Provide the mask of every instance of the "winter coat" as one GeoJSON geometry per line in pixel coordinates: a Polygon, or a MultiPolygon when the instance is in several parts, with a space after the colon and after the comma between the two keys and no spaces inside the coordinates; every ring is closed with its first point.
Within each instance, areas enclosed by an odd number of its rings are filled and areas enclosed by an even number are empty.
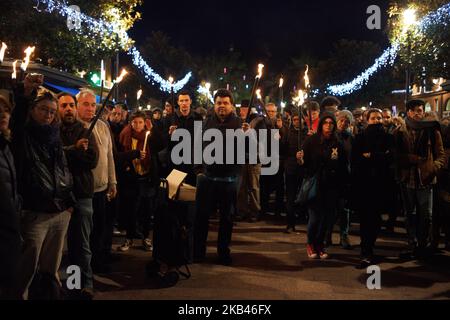
{"type": "Polygon", "coordinates": [[[300,137],[300,142],[299,139],[299,129],[297,129],[293,126],[291,126],[285,135],[283,135],[281,143],[281,153],[285,159],[285,172],[290,175],[295,174],[303,173],[303,167],[299,165],[296,157],[297,153],[302,149],[302,146],[307,136],[307,130],[305,127],[300,137]]]}
{"type": "Polygon", "coordinates": [[[68,161],[69,168],[73,176],[74,182],[74,194],[77,199],[92,198],[94,193],[94,180],[92,170],[97,166],[98,160],[98,148],[95,139],[92,135],[89,138],[88,150],[84,151],[74,147],[77,141],[87,136],[87,130],[81,122],[77,121],[72,124],[63,124],[61,127],[61,138],[64,146],[64,150],[68,161]]]}
{"type": "Polygon", "coordinates": [[[59,125],[55,123],[51,125],[40,126],[32,119],[27,119],[31,106],[31,99],[23,96],[23,87],[19,87],[15,92],[15,101],[21,103],[16,105],[11,116],[12,148],[17,173],[18,191],[23,199],[22,209],[39,213],[59,213],[75,205],[75,199],[73,193],[73,179],[70,173],[60,137],[59,125]]]}
{"type": "MultiPolygon", "coordinates": [[[[433,167],[431,172],[427,171],[422,171],[422,176],[437,175],[439,170],[443,168],[445,160],[445,156],[441,134],[439,130],[439,124],[426,121],[417,122],[407,118],[406,125],[397,131],[395,137],[395,154],[397,169],[397,179],[402,183],[408,184],[413,179],[412,174],[418,176],[418,166],[424,162],[427,157],[428,142],[430,142],[432,147],[433,167]]],[[[421,187],[421,181],[417,181],[417,185],[421,187]]],[[[436,179],[434,179],[433,184],[436,184],[436,179]]]]}
{"type": "Polygon", "coordinates": [[[354,198],[353,202],[357,209],[362,209],[368,206],[375,207],[379,210],[388,210],[391,203],[390,201],[389,188],[391,181],[390,167],[394,159],[394,138],[384,130],[382,124],[370,125],[362,132],[357,135],[354,142],[351,159],[352,166],[353,190],[352,194],[354,198]],[[366,153],[370,153],[369,159],[362,155],[366,153]]]}
{"type": "Polygon", "coordinates": [[[17,192],[17,186],[16,175],[13,157],[9,147],[9,143],[0,133],[0,262],[0,297],[2,288],[11,288],[13,282],[15,270],[17,266],[21,251],[21,240],[19,226],[19,217],[20,205],[19,196],[17,192]]]}
{"type": "Polygon", "coordinates": [[[139,139],[137,135],[133,135],[133,131],[130,124],[122,130],[120,137],[120,145],[119,145],[117,158],[120,165],[118,169],[123,177],[123,183],[125,184],[136,183],[138,179],[146,179],[156,186],[159,184],[159,171],[157,156],[164,146],[159,130],[153,127],[147,141],[147,145],[145,149],[147,153],[146,158],[141,163],[149,172],[143,176],[142,176],[137,173],[133,164],[133,161],[140,158],[140,151],[142,150],[145,139],[145,133],[147,129],[139,135],[139,139]],[[133,150],[131,145],[132,137],[138,138],[137,148],[133,150]]]}
{"type": "Polygon", "coordinates": [[[187,117],[183,116],[179,110],[176,110],[174,114],[171,119],[171,125],[177,126],[177,129],[183,129],[188,131],[190,135],[191,139],[191,156],[190,163],[175,165],[172,161],[171,155],[173,148],[180,142],[169,140],[168,146],[169,166],[169,172],[174,169],[187,173],[188,175],[185,180],[185,182],[191,185],[196,185],[196,177],[194,171],[194,131],[194,124],[197,120],[201,125],[203,121],[202,116],[191,110],[190,114],[187,117]]]}
{"type": "Polygon", "coordinates": [[[317,133],[307,138],[303,146],[305,175],[307,177],[317,176],[318,180],[318,195],[316,199],[316,203],[325,206],[335,207],[336,201],[343,191],[349,182],[349,178],[348,163],[343,144],[336,136],[336,121],[334,117],[326,113],[320,120],[317,133]],[[322,126],[324,121],[329,118],[333,120],[334,124],[334,131],[329,138],[325,138],[322,133],[322,126]]]}
{"type": "MultiPolygon", "coordinates": [[[[215,113],[208,117],[207,117],[203,123],[203,133],[210,129],[217,129],[221,132],[223,139],[223,158],[224,164],[209,164],[195,165],[194,169],[197,174],[201,172],[212,177],[223,178],[236,177],[240,175],[242,165],[237,164],[237,144],[234,142],[235,158],[233,164],[225,164],[227,151],[226,148],[226,129],[232,129],[234,130],[242,128],[242,120],[233,113],[230,114],[222,123],[215,113]]],[[[211,142],[203,142],[203,151],[211,142]]],[[[199,136],[196,140],[203,141],[199,136]]]]}

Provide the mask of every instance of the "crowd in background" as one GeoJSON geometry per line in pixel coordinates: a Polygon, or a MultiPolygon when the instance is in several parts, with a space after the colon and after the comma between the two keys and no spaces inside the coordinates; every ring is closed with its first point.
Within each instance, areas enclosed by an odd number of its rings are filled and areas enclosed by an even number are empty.
{"type": "MultiPolygon", "coordinates": [[[[215,95],[213,109],[193,108],[191,94],[183,90],[177,96],[177,107],[167,101],[163,109],[129,112],[122,103],[106,105],[98,122],[94,120],[99,109],[94,92],[84,88],[75,96],[63,92],[56,95],[41,89],[43,78],[39,75],[29,75],[14,90],[12,99],[0,95],[0,261],[0,297],[19,299],[33,298],[29,289],[37,277],[48,277],[59,283],[58,274],[67,240],[67,254],[70,264],[79,266],[82,272],[82,285],[75,298],[90,299],[94,297],[93,274],[110,272],[117,255],[113,254],[113,235],[123,234],[124,240],[116,249],[124,253],[139,244],[143,250],[153,251],[152,232],[160,183],[174,168],[186,173],[186,183],[196,187],[196,202],[179,203],[176,209],[186,230],[186,259],[188,263],[201,263],[205,260],[210,216],[218,212],[219,226],[217,245],[218,263],[232,265],[231,247],[233,226],[242,221],[253,223],[271,215],[285,216],[286,233],[295,233],[298,223],[307,223],[306,255],[312,259],[328,259],[334,225],[339,220],[340,245],[347,250],[353,247],[348,237],[352,219],[359,220],[361,268],[376,263],[375,243],[383,223],[388,231],[394,232],[400,216],[404,216],[408,247],[403,256],[413,259],[426,259],[437,250],[443,233],[445,249],[450,249],[450,181],[448,161],[450,152],[449,118],[440,120],[435,113],[425,111],[425,102],[418,100],[408,101],[403,117],[393,115],[391,108],[345,111],[336,97],[327,97],[320,102],[308,101],[303,107],[289,106],[281,111],[274,103],[265,104],[262,113],[245,101],[236,109],[232,93],[221,88],[215,95]],[[194,164],[192,151],[190,163],[174,164],[170,155],[176,144],[171,138],[176,130],[185,129],[193,136],[195,121],[201,121],[203,130],[218,129],[224,137],[226,130],[267,129],[268,137],[279,141],[280,165],[276,175],[260,175],[264,164],[250,162],[248,153],[245,164],[194,164]],[[382,222],[382,214],[388,214],[388,221],[382,222]],[[275,192],[275,201],[270,201],[275,192]]],[[[202,142],[205,149],[211,142],[202,142]]]]}

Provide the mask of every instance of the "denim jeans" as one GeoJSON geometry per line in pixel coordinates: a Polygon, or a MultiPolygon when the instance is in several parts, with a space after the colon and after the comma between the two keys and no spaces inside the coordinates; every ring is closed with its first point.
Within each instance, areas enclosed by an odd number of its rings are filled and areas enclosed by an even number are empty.
{"type": "Polygon", "coordinates": [[[227,255],[231,252],[229,248],[231,241],[233,224],[232,217],[233,212],[236,205],[238,179],[229,182],[221,181],[215,181],[204,175],[198,176],[196,196],[196,209],[197,211],[195,223],[194,246],[194,256],[197,258],[202,258],[206,255],[209,221],[209,217],[214,210],[219,209],[220,217],[220,222],[217,245],[217,250],[219,255],[227,255]]]}
{"type": "Polygon", "coordinates": [[[62,257],[64,242],[68,227],[71,215],[68,211],[64,212],[53,214],[30,212],[24,213],[21,219],[21,232],[24,242],[20,261],[17,274],[18,279],[16,281],[17,294],[24,299],[28,299],[28,290],[37,271],[55,276],[59,281],[58,272],[62,257]]]}
{"type": "Polygon", "coordinates": [[[406,226],[410,245],[417,245],[421,248],[425,248],[429,242],[432,217],[433,197],[433,192],[431,186],[423,188],[412,189],[402,185],[401,189],[406,219],[406,226]]]}
{"type": "Polygon", "coordinates": [[[93,213],[92,198],[86,198],[84,199],[78,199],[75,208],[75,210],[71,218],[69,225],[67,240],[69,261],[71,265],[76,265],[80,267],[82,276],[82,288],[93,288],[93,277],[91,263],[92,253],[90,247],[90,237],[93,227],[93,213]]]}

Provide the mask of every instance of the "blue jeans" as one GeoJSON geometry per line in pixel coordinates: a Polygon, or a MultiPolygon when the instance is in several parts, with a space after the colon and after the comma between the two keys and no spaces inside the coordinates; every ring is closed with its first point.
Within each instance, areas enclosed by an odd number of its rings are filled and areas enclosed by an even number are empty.
{"type": "Polygon", "coordinates": [[[421,248],[425,248],[429,242],[432,217],[433,197],[433,192],[431,186],[425,188],[411,189],[402,184],[401,190],[406,219],[406,224],[409,240],[409,244],[414,246],[417,245],[421,248]]]}
{"type": "Polygon", "coordinates": [[[87,198],[85,199],[78,199],[76,204],[74,213],[71,217],[69,225],[67,239],[69,260],[71,265],[75,265],[80,266],[82,278],[82,288],[93,288],[93,277],[91,265],[92,252],[90,246],[90,237],[93,227],[93,213],[92,198],[87,198]]]}

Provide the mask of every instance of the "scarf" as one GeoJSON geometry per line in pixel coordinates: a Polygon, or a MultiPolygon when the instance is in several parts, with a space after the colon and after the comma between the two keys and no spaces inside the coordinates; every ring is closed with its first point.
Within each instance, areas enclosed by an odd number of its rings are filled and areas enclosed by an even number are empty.
{"type": "MultiPolygon", "coordinates": [[[[144,144],[147,128],[140,132],[139,133],[132,129],[131,125],[127,125],[123,130],[120,135],[119,140],[125,152],[133,151],[132,146],[132,139],[137,139],[137,149],[142,150],[144,144]]],[[[144,160],[141,160],[141,164],[144,168],[148,168],[150,165],[150,151],[149,144],[150,134],[147,140],[147,145],[145,150],[146,152],[146,156],[144,160]]]]}

